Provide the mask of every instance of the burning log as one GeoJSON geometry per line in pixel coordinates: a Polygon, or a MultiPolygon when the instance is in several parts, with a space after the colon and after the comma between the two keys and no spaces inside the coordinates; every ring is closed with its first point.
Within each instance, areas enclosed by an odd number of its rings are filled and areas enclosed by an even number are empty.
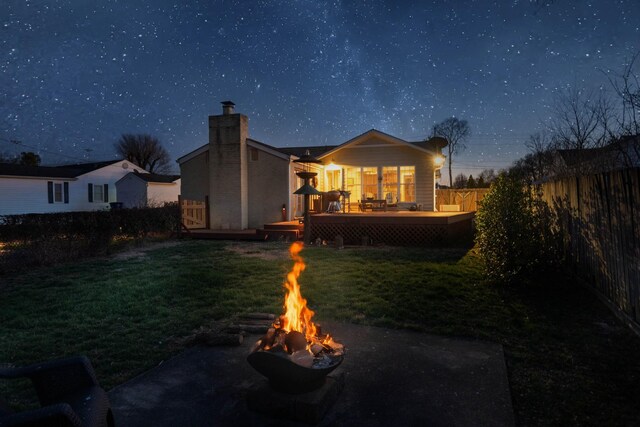
{"type": "Polygon", "coordinates": [[[307,345],[307,341],[305,337],[301,332],[296,331],[292,331],[286,334],[285,343],[287,348],[289,352],[294,353],[306,349],[307,345]]]}

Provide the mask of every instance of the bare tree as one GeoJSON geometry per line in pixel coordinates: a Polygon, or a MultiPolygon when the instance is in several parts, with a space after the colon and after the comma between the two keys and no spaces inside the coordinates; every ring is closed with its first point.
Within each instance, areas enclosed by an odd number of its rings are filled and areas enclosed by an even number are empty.
{"type": "Polygon", "coordinates": [[[621,106],[622,110],[619,119],[619,123],[620,129],[623,135],[636,135],[640,134],[640,77],[635,70],[635,65],[637,60],[640,55],[640,50],[633,55],[633,57],[623,69],[621,74],[614,77],[607,76],[614,90],[621,102],[621,106]]]}
{"type": "Polygon", "coordinates": [[[115,145],[117,152],[123,157],[129,161],[153,173],[168,173],[170,158],[168,153],[156,137],[146,134],[123,134],[120,139],[115,145]]]}
{"type": "Polygon", "coordinates": [[[552,141],[550,136],[547,132],[543,131],[541,132],[537,132],[529,136],[529,139],[525,142],[525,146],[529,149],[529,153],[524,157],[524,163],[529,170],[529,175],[532,181],[537,181],[543,178],[552,172],[553,166],[552,141]]]}
{"type": "Polygon", "coordinates": [[[604,94],[591,90],[569,89],[558,93],[552,108],[553,116],[548,127],[556,148],[573,149],[582,149],[599,147],[610,141],[615,134],[615,130],[612,122],[613,116],[613,108],[609,99],[604,94]]]}
{"type": "Polygon", "coordinates": [[[444,138],[447,140],[449,179],[450,185],[453,185],[452,170],[452,157],[465,150],[466,148],[465,142],[471,132],[469,124],[466,120],[460,120],[455,117],[451,117],[433,126],[433,136],[439,136],[444,138]]]}

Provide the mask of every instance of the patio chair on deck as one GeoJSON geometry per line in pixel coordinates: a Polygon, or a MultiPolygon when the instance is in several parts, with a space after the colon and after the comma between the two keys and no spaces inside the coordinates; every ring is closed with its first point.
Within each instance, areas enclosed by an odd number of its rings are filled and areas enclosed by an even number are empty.
{"type": "Polygon", "coordinates": [[[67,426],[82,427],[86,426],[107,427],[114,427],[114,421],[108,397],[105,391],[99,386],[92,366],[88,358],[80,356],[35,364],[20,368],[0,368],[0,379],[28,378],[32,381],[42,407],[35,410],[14,413],[0,404],[0,426],[67,426]]]}

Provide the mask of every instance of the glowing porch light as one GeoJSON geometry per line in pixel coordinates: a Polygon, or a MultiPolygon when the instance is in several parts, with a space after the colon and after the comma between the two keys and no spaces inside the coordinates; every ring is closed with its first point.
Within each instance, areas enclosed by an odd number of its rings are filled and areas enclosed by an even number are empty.
{"type": "Polygon", "coordinates": [[[445,157],[441,155],[435,155],[433,159],[434,165],[437,167],[441,167],[444,165],[445,161],[445,157]]]}
{"type": "Polygon", "coordinates": [[[341,170],[341,167],[335,164],[332,159],[332,161],[324,168],[328,171],[337,171],[341,170]]]}

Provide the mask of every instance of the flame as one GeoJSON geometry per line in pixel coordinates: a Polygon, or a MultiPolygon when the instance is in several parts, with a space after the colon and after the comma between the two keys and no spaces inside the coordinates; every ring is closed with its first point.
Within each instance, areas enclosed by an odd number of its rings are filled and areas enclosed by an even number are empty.
{"type": "Polygon", "coordinates": [[[317,332],[316,326],[311,320],[314,314],[314,312],[308,308],[306,299],[302,297],[299,284],[297,280],[301,273],[306,268],[303,260],[299,253],[303,248],[303,244],[295,241],[291,246],[289,250],[291,257],[294,261],[294,265],[291,271],[287,275],[287,279],[284,285],[287,290],[284,306],[285,313],[281,318],[281,328],[287,332],[296,331],[303,333],[309,342],[316,336],[317,332]]]}

